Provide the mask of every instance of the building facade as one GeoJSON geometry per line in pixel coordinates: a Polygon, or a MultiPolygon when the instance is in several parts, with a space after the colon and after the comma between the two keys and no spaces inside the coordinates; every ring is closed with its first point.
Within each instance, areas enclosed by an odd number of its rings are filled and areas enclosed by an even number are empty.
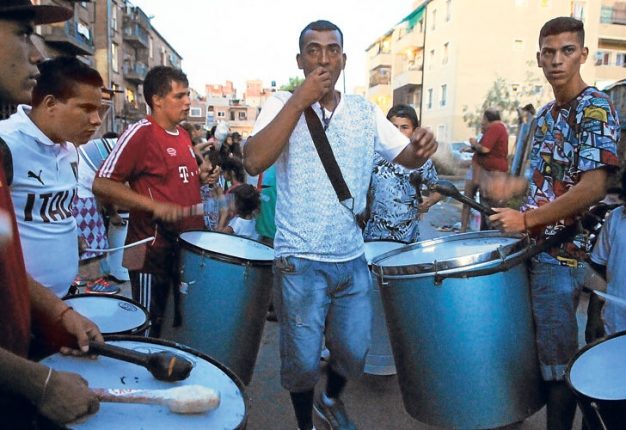
{"type": "Polygon", "coordinates": [[[589,49],[589,57],[581,73],[587,83],[601,88],[626,76],[626,2],[609,0],[585,0],[573,1],[551,0],[427,0],[414,3],[414,10],[368,48],[368,71],[370,78],[367,97],[385,110],[396,103],[408,103],[416,108],[424,126],[429,127],[442,142],[467,139],[476,134],[476,130],[468,125],[464,117],[469,113],[478,111],[490,89],[499,79],[511,98],[521,106],[531,102],[537,107],[554,97],[536,62],[536,56],[539,30],[545,21],[558,16],[571,16],[584,20],[586,33],[586,45],[589,49]]]}

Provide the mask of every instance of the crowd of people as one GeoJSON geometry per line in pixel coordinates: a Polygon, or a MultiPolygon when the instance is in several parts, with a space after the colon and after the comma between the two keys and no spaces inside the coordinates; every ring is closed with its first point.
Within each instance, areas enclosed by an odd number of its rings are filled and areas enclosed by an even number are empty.
{"type": "MultiPolygon", "coordinates": [[[[342,93],[335,87],[346,62],[341,29],[328,20],[310,22],[300,33],[297,63],[305,79],[293,92],[278,91],[265,103],[247,141],[221,123],[209,130],[185,122],[191,105],[188,78],[180,69],[161,65],[148,70],[142,89],[151,114],[114,136],[91,140],[101,124],[100,114],[102,79],[97,71],[72,57],[44,60],[31,40],[34,25],[66,21],[72,13],[60,6],[37,6],[26,0],[14,0],[0,9],[0,102],[18,104],[17,112],[0,124],[0,277],[2,285],[0,352],[0,410],[22,429],[67,423],[98,411],[98,400],[80,376],[50,369],[35,360],[42,354],[59,350],[68,354],[87,354],[89,340],[103,341],[97,326],[63,302],[79,270],[79,261],[98,264],[108,247],[103,207],[111,224],[125,223],[117,210],[128,211],[127,249],[124,254],[134,300],[150,311],[150,337],[160,337],[163,324],[184,325],[180,304],[179,233],[191,229],[233,234],[272,245],[275,251],[273,308],[280,328],[281,384],[289,392],[299,430],[313,429],[313,412],[335,429],[356,428],[340,398],[349,379],[361,376],[370,343],[372,314],[370,273],[364,255],[364,241],[381,239],[409,243],[419,241],[420,216],[443,197],[435,192],[422,195],[425,185],[439,181],[431,157],[439,147],[432,133],[422,126],[412,106],[396,105],[386,114],[362,97],[342,93]],[[325,346],[329,351],[325,389],[314,390],[321,376],[320,356],[325,346]],[[174,321],[165,321],[165,307],[172,296],[174,321]]],[[[582,22],[572,18],[554,18],[540,29],[537,60],[556,97],[536,113],[531,136],[529,180],[509,175],[508,132],[496,110],[484,111],[481,137],[470,141],[474,156],[465,193],[472,196],[479,187],[483,201],[497,212],[484,221],[503,232],[526,233],[540,244],[567,226],[579,224],[580,215],[605,196],[607,179],[619,166],[616,147],[620,132],[617,116],[608,96],[583,81],[579,69],[588,57],[582,22]],[[520,208],[504,207],[516,194],[524,196],[520,208]]],[[[575,312],[588,266],[607,280],[609,293],[624,297],[624,207],[613,209],[594,247],[589,233],[578,228],[574,237],[535,256],[528,265],[540,366],[548,396],[547,428],[572,428],[576,400],[563,382],[565,367],[578,348],[575,312]]],[[[595,302],[588,326],[589,339],[626,328],[626,319],[614,305],[595,302]]],[[[93,292],[117,292],[101,282],[90,285],[93,292]]],[[[622,175],[620,197],[625,198],[626,180],[622,175]]]]}

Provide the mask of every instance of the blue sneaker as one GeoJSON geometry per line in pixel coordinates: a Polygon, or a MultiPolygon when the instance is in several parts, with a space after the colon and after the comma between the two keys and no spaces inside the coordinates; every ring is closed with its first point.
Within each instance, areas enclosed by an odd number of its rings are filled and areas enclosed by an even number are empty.
{"type": "Polygon", "coordinates": [[[115,285],[111,285],[105,278],[99,278],[95,280],[88,283],[85,289],[86,293],[113,294],[117,294],[121,291],[120,287],[115,285]]]}

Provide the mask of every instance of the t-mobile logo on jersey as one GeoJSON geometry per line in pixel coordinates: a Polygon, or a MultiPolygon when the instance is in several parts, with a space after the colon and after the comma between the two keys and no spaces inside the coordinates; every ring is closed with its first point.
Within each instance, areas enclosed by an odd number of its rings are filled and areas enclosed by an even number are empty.
{"type": "Polygon", "coordinates": [[[183,183],[187,183],[189,182],[188,177],[189,179],[189,171],[187,167],[188,166],[179,166],[179,176],[183,179],[183,183]]]}

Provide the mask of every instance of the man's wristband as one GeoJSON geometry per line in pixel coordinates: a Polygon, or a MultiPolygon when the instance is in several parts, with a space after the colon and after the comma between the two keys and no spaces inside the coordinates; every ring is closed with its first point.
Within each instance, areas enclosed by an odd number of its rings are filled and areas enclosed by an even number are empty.
{"type": "Polygon", "coordinates": [[[61,323],[65,314],[70,311],[74,309],[72,308],[74,307],[68,306],[58,315],[57,319],[57,323],[61,323]]]}

